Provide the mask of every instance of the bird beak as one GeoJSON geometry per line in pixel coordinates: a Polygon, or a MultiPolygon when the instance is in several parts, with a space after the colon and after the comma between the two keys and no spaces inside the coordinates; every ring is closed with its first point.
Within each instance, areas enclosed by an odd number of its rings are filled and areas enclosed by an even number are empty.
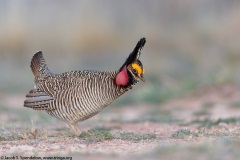
{"type": "Polygon", "coordinates": [[[145,82],[145,80],[143,76],[140,76],[140,80],[144,82],[145,82]]]}

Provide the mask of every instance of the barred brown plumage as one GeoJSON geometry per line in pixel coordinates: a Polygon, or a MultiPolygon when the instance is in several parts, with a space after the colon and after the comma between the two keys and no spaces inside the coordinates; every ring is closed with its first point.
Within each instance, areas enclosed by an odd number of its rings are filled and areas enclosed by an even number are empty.
{"type": "Polygon", "coordinates": [[[144,81],[143,76],[143,67],[141,62],[139,59],[142,48],[146,41],[143,37],[137,44],[133,51],[126,60],[122,67],[116,71],[72,71],[59,74],[54,74],[50,72],[46,64],[45,60],[41,51],[37,52],[33,57],[31,63],[31,68],[35,78],[36,88],[31,90],[26,96],[27,98],[24,102],[24,106],[30,108],[37,110],[44,110],[49,114],[67,123],[76,135],[80,133],[76,124],[95,115],[117,98],[133,87],[140,80],[144,81]]]}

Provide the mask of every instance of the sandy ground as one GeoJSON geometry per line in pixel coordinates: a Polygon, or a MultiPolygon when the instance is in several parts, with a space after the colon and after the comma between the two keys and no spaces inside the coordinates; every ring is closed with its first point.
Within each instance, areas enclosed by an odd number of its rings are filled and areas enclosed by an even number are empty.
{"type": "Polygon", "coordinates": [[[1,107],[0,154],[6,159],[12,156],[19,158],[31,158],[36,159],[50,156],[51,157],[58,156],[63,158],[84,159],[166,159],[227,159],[225,158],[236,159],[240,156],[240,90],[235,86],[216,86],[213,88],[206,88],[187,96],[169,101],[159,105],[155,105],[148,104],[129,106],[111,106],[93,118],[84,122],[79,123],[83,132],[96,128],[107,128],[109,133],[114,136],[109,139],[105,139],[100,136],[90,140],[86,137],[79,137],[73,136],[65,124],[45,114],[27,109],[19,106],[23,101],[24,97],[17,95],[10,98],[6,95],[1,95],[2,109],[1,107]],[[142,138],[141,136],[149,134],[154,135],[152,138],[142,138]],[[117,136],[120,135],[129,135],[125,133],[131,133],[132,137],[117,136]],[[25,118],[30,115],[31,119],[25,118]]]}

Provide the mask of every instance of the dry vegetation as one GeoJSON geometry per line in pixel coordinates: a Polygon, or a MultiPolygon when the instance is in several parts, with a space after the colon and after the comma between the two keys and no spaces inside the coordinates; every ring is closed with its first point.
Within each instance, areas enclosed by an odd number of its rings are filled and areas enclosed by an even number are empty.
{"type": "MultiPolygon", "coordinates": [[[[160,105],[151,105],[121,106],[111,106],[93,118],[79,124],[83,132],[78,136],[74,136],[64,124],[53,118],[44,114],[36,112],[30,112],[35,116],[30,120],[18,119],[14,122],[11,122],[12,116],[20,116],[16,113],[2,121],[2,126],[0,132],[0,155],[43,156],[54,156],[59,155],[94,159],[95,158],[112,159],[130,159],[134,158],[143,159],[155,159],[163,158],[174,159],[178,157],[190,159],[204,159],[208,158],[212,159],[221,159],[229,158],[236,159],[239,155],[238,151],[240,143],[239,139],[240,135],[240,109],[239,100],[240,92],[233,86],[217,86],[198,91],[191,95],[166,102],[160,105]]],[[[15,109],[5,103],[4,105],[9,107],[9,110],[2,110],[0,114],[7,114],[15,109]]],[[[23,100],[19,96],[19,101],[23,100]]]]}

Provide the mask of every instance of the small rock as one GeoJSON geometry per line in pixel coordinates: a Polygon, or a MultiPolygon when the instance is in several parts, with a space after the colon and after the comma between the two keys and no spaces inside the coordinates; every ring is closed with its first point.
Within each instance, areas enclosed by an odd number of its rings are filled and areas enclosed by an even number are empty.
{"type": "Polygon", "coordinates": [[[10,149],[10,146],[4,146],[3,149],[10,149]]]}

